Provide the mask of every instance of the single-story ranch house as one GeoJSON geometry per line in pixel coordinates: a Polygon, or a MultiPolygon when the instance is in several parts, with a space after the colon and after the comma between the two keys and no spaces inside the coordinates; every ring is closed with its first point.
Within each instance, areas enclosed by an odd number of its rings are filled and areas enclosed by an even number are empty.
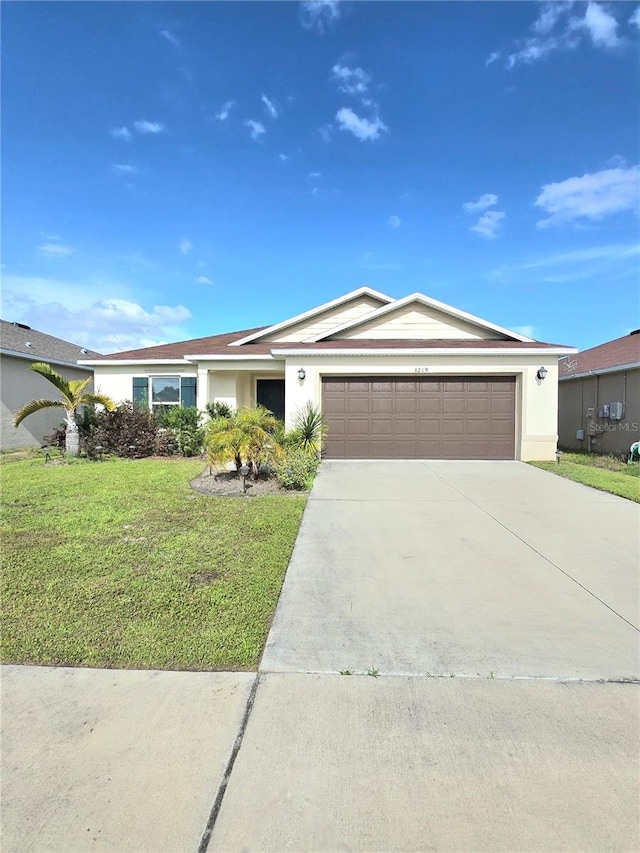
{"type": "Polygon", "coordinates": [[[196,405],[203,410],[208,402],[221,401],[235,407],[262,404],[290,423],[309,401],[323,410],[328,426],[326,458],[381,458],[554,459],[557,442],[558,357],[577,352],[572,348],[533,340],[418,293],[396,300],[365,286],[323,305],[270,326],[129,351],[79,362],[94,369],[96,388],[118,401],[130,400],[151,405],[196,405]]]}

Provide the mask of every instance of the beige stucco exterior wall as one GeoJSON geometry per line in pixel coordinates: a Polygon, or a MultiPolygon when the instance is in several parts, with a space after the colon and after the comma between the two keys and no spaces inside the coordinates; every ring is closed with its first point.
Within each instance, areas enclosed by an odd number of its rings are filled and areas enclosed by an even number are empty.
{"type": "MultiPolygon", "coordinates": [[[[2,450],[8,450],[38,446],[42,445],[44,437],[65,421],[64,410],[60,408],[54,408],[35,413],[24,420],[16,430],[13,424],[14,414],[26,404],[35,399],[58,399],[59,395],[54,386],[42,377],[29,369],[30,364],[34,363],[34,359],[24,359],[2,354],[0,359],[1,438],[0,443],[2,450]]],[[[87,371],[77,368],[61,366],[51,362],[53,368],[69,379],[84,379],[91,374],[87,371]]]]}
{"type": "Polygon", "coordinates": [[[640,439],[640,368],[563,380],[559,384],[559,445],[566,450],[582,450],[605,454],[623,455],[627,453],[631,444],[640,439]],[[624,406],[624,418],[616,422],[598,415],[604,405],[621,401],[624,406]],[[579,429],[584,429],[585,438],[581,440],[575,436],[579,429]]]}
{"type": "Polygon", "coordinates": [[[285,405],[287,422],[291,423],[296,413],[309,401],[320,408],[323,376],[357,375],[397,375],[414,376],[426,374],[436,376],[477,375],[516,375],[516,458],[524,460],[554,460],[557,446],[557,404],[558,370],[556,357],[542,358],[539,354],[534,356],[520,355],[509,358],[494,356],[422,356],[338,357],[324,356],[287,359],[286,366],[285,405]],[[549,372],[545,380],[536,379],[536,373],[543,364],[549,372]],[[297,374],[301,365],[307,374],[303,383],[299,380],[297,374]]]}
{"type": "Polygon", "coordinates": [[[126,400],[131,401],[133,396],[132,381],[133,377],[152,376],[198,376],[198,370],[197,365],[193,365],[182,362],[168,365],[157,364],[153,365],[123,365],[95,366],[94,371],[94,379],[96,390],[109,396],[118,404],[126,400]]]}

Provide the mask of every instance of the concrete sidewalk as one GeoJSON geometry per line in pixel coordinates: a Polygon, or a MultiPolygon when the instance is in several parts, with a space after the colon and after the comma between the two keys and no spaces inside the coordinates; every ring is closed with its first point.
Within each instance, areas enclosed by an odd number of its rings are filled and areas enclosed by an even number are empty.
{"type": "Polygon", "coordinates": [[[2,821],[0,847],[4,853],[95,851],[150,851],[197,851],[239,729],[255,673],[182,673],[6,666],[2,667],[2,821]]]}

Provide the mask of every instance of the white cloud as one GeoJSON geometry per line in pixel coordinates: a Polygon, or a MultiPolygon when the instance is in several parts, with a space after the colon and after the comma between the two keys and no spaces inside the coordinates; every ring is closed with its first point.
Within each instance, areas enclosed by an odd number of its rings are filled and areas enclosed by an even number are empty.
{"type": "Polygon", "coordinates": [[[388,130],[387,127],[377,115],[373,119],[361,118],[351,109],[346,107],[341,109],[336,113],[336,118],[339,124],[340,130],[345,130],[351,133],[362,141],[372,141],[378,138],[382,132],[388,130]]]}
{"type": "Polygon", "coordinates": [[[505,216],[504,211],[488,210],[479,218],[475,225],[469,229],[488,239],[492,239],[496,237],[501,223],[505,216]]]}
{"type": "Polygon", "coordinates": [[[309,172],[309,177],[312,178],[316,179],[321,177],[321,173],[317,171],[311,171],[313,172],[309,172]]]}
{"type": "Polygon", "coordinates": [[[234,100],[229,100],[223,104],[219,112],[214,117],[220,121],[226,121],[232,108],[236,105],[234,100]]]}
{"type": "Polygon", "coordinates": [[[501,55],[499,51],[494,51],[488,56],[486,62],[485,60],[485,65],[488,66],[499,59],[501,55]]]}
{"type": "Polygon", "coordinates": [[[337,21],[340,16],[339,0],[305,0],[300,7],[300,18],[303,26],[308,29],[314,29],[321,33],[328,27],[337,21]]]}
{"type": "Polygon", "coordinates": [[[193,248],[192,244],[189,239],[185,238],[179,244],[180,251],[184,254],[187,254],[193,248]]]}
{"type": "Polygon", "coordinates": [[[616,47],[620,42],[617,32],[618,23],[614,17],[608,12],[604,6],[594,2],[590,2],[587,6],[583,23],[584,27],[588,30],[594,46],[608,48],[616,47]]]}
{"type": "Polygon", "coordinates": [[[110,132],[111,136],[115,139],[121,139],[126,141],[130,141],[132,137],[131,133],[126,126],[117,127],[111,128],[110,132]]]}
{"type": "MultiPolygon", "coordinates": [[[[613,15],[604,4],[591,1],[587,4],[583,14],[575,13],[576,4],[571,0],[553,0],[541,4],[539,13],[531,28],[533,34],[520,42],[520,47],[508,55],[506,64],[509,69],[521,64],[530,64],[545,58],[554,51],[576,49],[587,35],[594,47],[608,49],[618,46],[621,42],[617,33],[618,23],[613,15]]],[[[496,54],[492,52],[486,64],[490,64],[496,54]]]]}
{"type": "Polygon", "coordinates": [[[400,217],[396,215],[393,215],[389,217],[387,224],[391,227],[395,229],[399,228],[401,225],[401,221],[400,217]]]}
{"type": "Polygon", "coordinates": [[[283,162],[287,162],[289,159],[290,161],[290,155],[282,153],[279,153],[279,159],[283,162]]]}
{"type": "Polygon", "coordinates": [[[614,168],[567,179],[563,181],[544,185],[534,204],[550,216],[536,223],[541,227],[575,221],[581,219],[596,221],[608,215],[637,209],[640,195],[640,165],[629,168],[614,168]]]}
{"type": "Polygon", "coordinates": [[[119,283],[94,280],[79,282],[71,282],[49,279],[6,276],[3,283],[3,316],[25,323],[38,330],[103,353],[163,343],[169,340],[179,340],[189,336],[183,325],[192,317],[190,312],[184,305],[168,306],[159,305],[148,309],[126,297],[126,289],[119,283]],[[95,292],[120,294],[95,301],[95,292]]]}
{"type": "Polygon", "coordinates": [[[139,120],[134,122],[134,127],[137,132],[144,135],[151,134],[158,134],[166,131],[165,125],[159,122],[152,122],[145,120],[139,120]]]}
{"type": "Polygon", "coordinates": [[[249,130],[251,138],[255,141],[260,141],[261,138],[266,132],[264,125],[261,122],[249,119],[244,121],[244,124],[249,130]]]}
{"type": "Polygon", "coordinates": [[[331,68],[331,78],[337,85],[340,91],[354,95],[362,95],[367,92],[369,83],[371,82],[371,76],[360,67],[351,67],[337,63],[331,68]]]}
{"type": "Polygon", "coordinates": [[[639,5],[629,19],[629,23],[633,24],[640,28],[640,7],[639,5]]]}
{"type": "Polygon", "coordinates": [[[497,195],[488,193],[481,196],[477,201],[464,203],[463,208],[466,212],[470,213],[483,211],[497,204],[498,200],[497,195]]]}
{"type": "Polygon", "coordinates": [[[323,140],[323,141],[328,142],[330,139],[333,128],[331,124],[327,124],[318,128],[318,132],[323,140]]]}
{"type": "Polygon", "coordinates": [[[215,283],[205,275],[200,275],[195,279],[196,283],[201,284],[209,285],[213,285],[215,283]]]}
{"type": "Polygon", "coordinates": [[[71,247],[58,243],[50,242],[38,246],[39,251],[40,251],[47,255],[57,257],[65,257],[73,254],[75,250],[71,247]]]}
{"type": "Polygon", "coordinates": [[[638,274],[638,261],[640,254],[640,244],[635,243],[627,244],[611,244],[571,250],[558,254],[543,255],[535,259],[502,266],[489,272],[486,278],[503,283],[521,283],[525,281],[557,283],[571,282],[593,278],[611,280],[638,274]]]}
{"type": "Polygon", "coordinates": [[[160,31],[160,36],[176,47],[180,47],[180,42],[178,38],[169,31],[165,29],[160,31]]]}
{"type": "Polygon", "coordinates": [[[275,120],[279,114],[278,110],[274,102],[269,99],[265,94],[262,93],[261,100],[264,105],[267,112],[270,117],[275,120]]]}
{"type": "Polygon", "coordinates": [[[132,175],[136,172],[136,168],[131,165],[127,164],[114,164],[112,168],[115,175],[120,176],[132,175]]]}

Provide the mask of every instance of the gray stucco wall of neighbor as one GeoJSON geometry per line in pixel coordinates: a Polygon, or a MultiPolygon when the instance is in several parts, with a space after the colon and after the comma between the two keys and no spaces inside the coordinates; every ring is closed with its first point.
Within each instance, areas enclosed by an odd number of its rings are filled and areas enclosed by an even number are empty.
{"type": "Polygon", "coordinates": [[[640,440],[640,368],[572,379],[562,379],[559,383],[559,447],[568,450],[582,450],[605,454],[620,454],[627,453],[631,444],[640,440]],[[624,409],[624,418],[618,421],[598,416],[604,405],[622,401],[624,409]],[[579,429],[584,429],[584,440],[577,439],[576,434],[579,429]],[[592,415],[587,414],[593,409],[592,415]]]}
{"type": "MultiPolygon", "coordinates": [[[[2,354],[0,358],[0,394],[1,416],[0,448],[5,451],[42,445],[45,435],[51,433],[54,428],[64,422],[64,411],[60,408],[53,408],[36,413],[25,419],[17,429],[13,425],[14,414],[24,405],[34,399],[59,399],[59,393],[51,383],[28,368],[33,361],[2,354]]],[[[76,369],[51,363],[53,368],[69,379],[83,379],[90,375],[86,370],[76,369]]]]}

